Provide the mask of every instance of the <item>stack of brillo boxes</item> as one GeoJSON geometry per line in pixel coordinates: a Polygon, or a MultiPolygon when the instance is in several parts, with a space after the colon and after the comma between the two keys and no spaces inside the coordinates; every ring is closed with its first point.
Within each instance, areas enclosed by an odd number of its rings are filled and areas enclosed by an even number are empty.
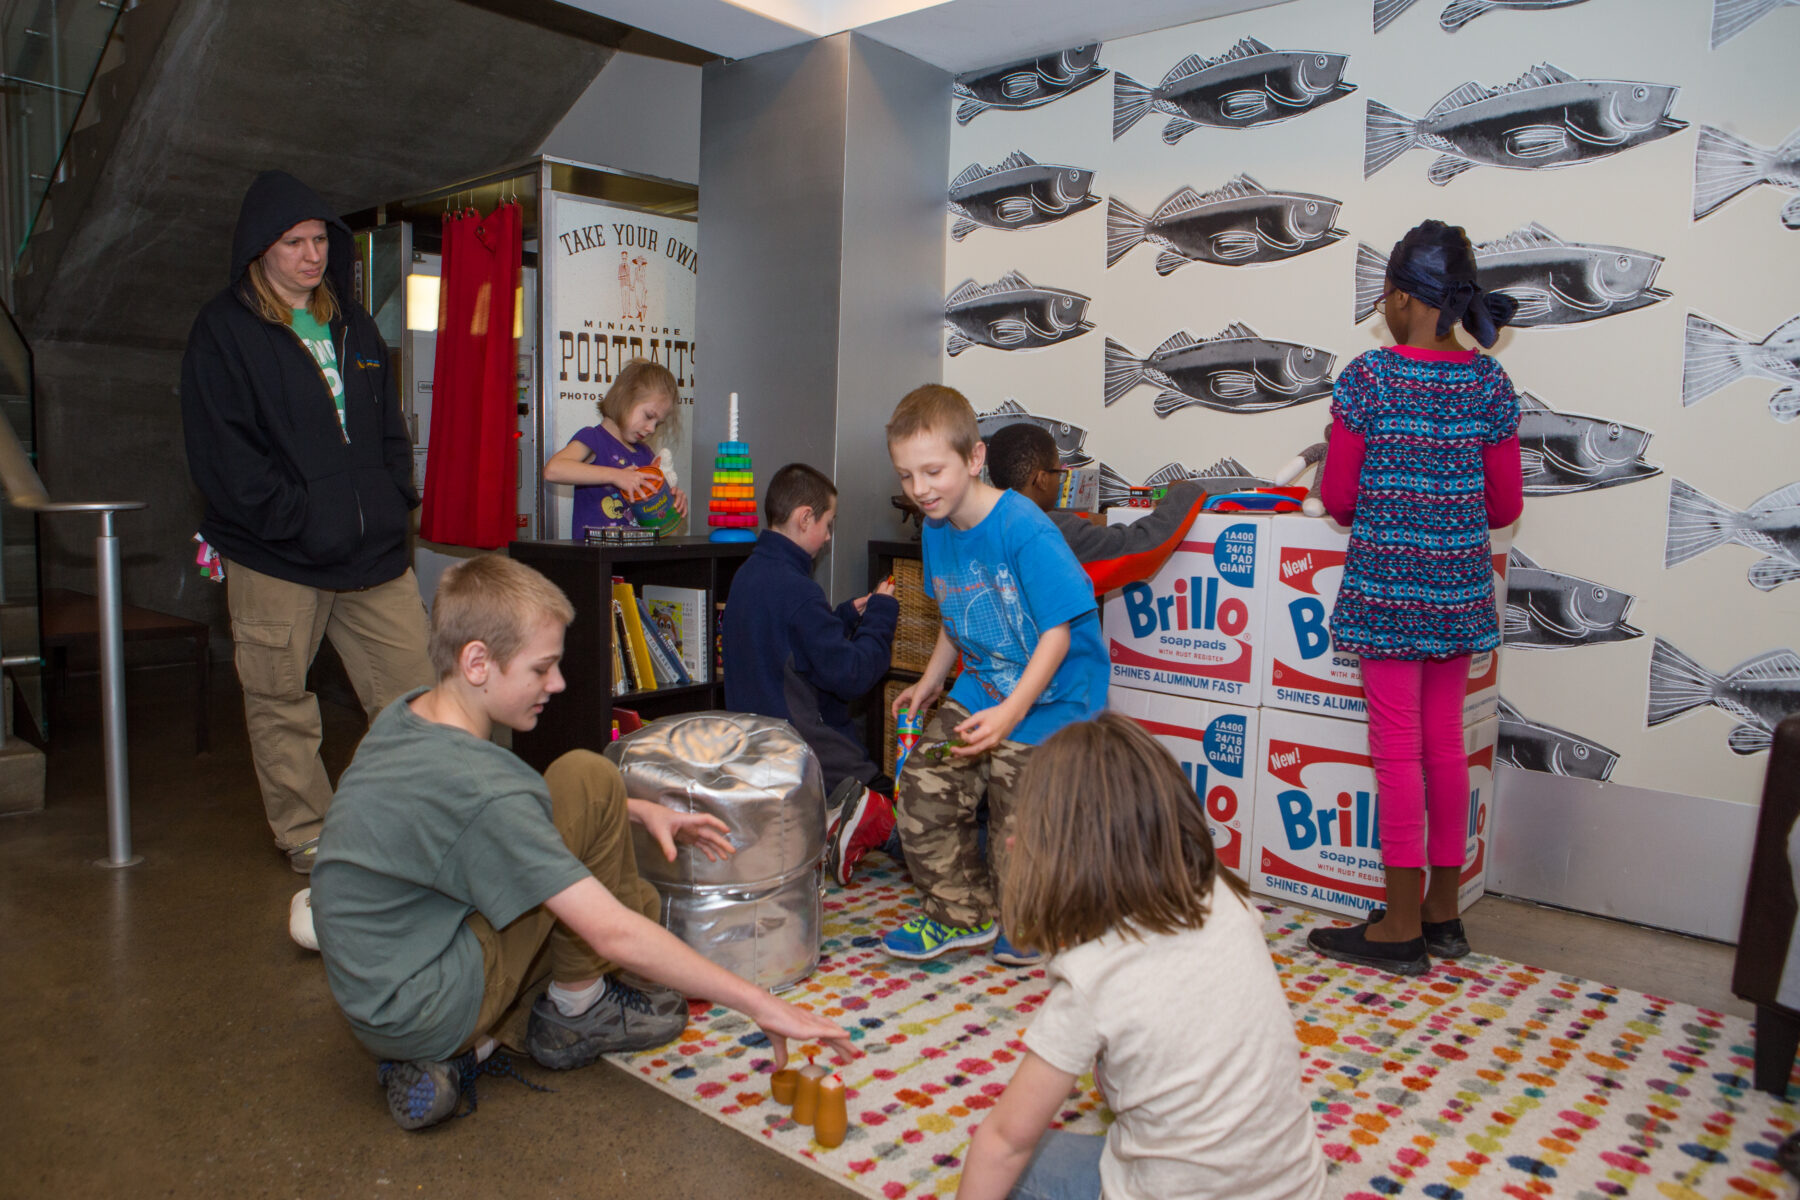
{"type": "MultiPolygon", "coordinates": [[[[1180,761],[1201,802],[1221,860],[1260,894],[1355,916],[1383,903],[1383,879],[1377,819],[1378,797],[1368,751],[1365,705],[1357,656],[1333,649],[1328,628],[1343,570],[1348,532],[1325,517],[1205,512],[1155,579],[1107,594],[1102,627],[1112,663],[1109,708],[1137,720],[1180,761]]],[[[1498,655],[1474,656],[1464,710],[1464,742],[1471,768],[1461,900],[1465,908],[1483,893],[1491,828],[1498,692],[1498,655]]],[[[1497,609],[1503,611],[1509,529],[1492,532],[1497,609]]],[[[1142,511],[1113,509],[1111,522],[1136,520],[1142,511]]]]}

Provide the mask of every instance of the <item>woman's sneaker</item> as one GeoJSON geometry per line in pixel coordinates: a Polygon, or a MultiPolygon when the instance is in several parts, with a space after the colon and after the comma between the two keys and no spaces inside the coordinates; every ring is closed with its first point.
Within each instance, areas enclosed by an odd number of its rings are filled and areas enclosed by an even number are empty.
{"type": "Polygon", "coordinates": [[[496,1052],[483,1061],[472,1050],[450,1060],[383,1061],[378,1067],[378,1083],[384,1087],[390,1114],[402,1130],[415,1131],[443,1122],[449,1118],[474,1112],[477,1106],[475,1079],[483,1075],[516,1079],[534,1091],[545,1092],[551,1090],[522,1077],[506,1053],[496,1052]],[[457,1110],[465,1099],[468,1107],[460,1114],[457,1110]]]}
{"type": "Polygon", "coordinates": [[[882,848],[895,831],[896,820],[890,798],[872,790],[852,778],[839,785],[838,793],[854,787],[842,800],[836,816],[828,830],[826,866],[828,875],[841,886],[848,886],[858,865],[870,850],[882,848]]]}
{"type": "Polygon", "coordinates": [[[984,947],[995,941],[998,931],[996,923],[991,920],[971,928],[946,925],[926,917],[917,917],[882,938],[883,947],[891,956],[916,961],[931,960],[956,950],[984,947]]]}
{"type": "Polygon", "coordinates": [[[679,998],[677,993],[646,994],[615,975],[608,975],[606,990],[586,1011],[573,1017],[564,1015],[547,993],[534,1001],[528,1022],[527,1047],[536,1063],[554,1070],[567,1070],[587,1066],[606,1053],[640,1051],[663,1045],[681,1034],[687,1026],[689,1011],[685,1001],[674,1003],[669,997],[679,998]]]}

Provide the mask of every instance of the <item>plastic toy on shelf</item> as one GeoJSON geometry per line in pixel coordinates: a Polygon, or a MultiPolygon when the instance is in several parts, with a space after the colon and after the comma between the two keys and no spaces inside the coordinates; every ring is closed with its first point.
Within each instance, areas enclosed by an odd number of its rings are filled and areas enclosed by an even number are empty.
{"type": "Polygon", "coordinates": [[[708,510],[709,539],[714,542],[750,542],[756,540],[758,519],[756,509],[754,473],[748,445],[739,440],[738,392],[730,393],[728,440],[720,443],[715,459],[708,510]]]}

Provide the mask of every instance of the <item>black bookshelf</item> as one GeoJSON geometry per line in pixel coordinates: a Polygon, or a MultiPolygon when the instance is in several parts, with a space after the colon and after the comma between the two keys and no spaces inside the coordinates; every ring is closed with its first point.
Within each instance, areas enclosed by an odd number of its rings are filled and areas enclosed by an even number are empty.
{"type": "Polygon", "coordinates": [[[534,731],[514,733],[513,748],[520,757],[540,771],[569,749],[584,748],[602,752],[610,741],[614,706],[630,707],[647,721],[676,713],[724,708],[724,688],[714,661],[708,683],[612,694],[612,581],[616,575],[638,588],[645,584],[705,589],[714,610],[707,614],[708,658],[712,660],[717,634],[717,604],[727,600],[732,578],[753,547],[751,543],[713,543],[702,537],[665,538],[653,545],[619,546],[562,541],[517,541],[509,549],[510,556],[536,569],[561,587],[575,608],[575,618],[566,635],[562,667],[567,689],[548,703],[534,731]]]}

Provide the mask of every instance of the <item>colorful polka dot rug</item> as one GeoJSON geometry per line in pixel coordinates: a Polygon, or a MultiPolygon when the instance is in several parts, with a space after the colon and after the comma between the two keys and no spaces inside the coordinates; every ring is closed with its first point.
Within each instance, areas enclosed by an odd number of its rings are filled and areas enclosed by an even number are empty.
{"type": "MultiPolygon", "coordinates": [[[[1305,947],[1308,929],[1331,918],[1259,899],[1265,934],[1293,1012],[1304,1063],[1304,1087],[1331,1173],[1329,1195],[1360,1200],[1394,1197],[1610,1200],[1617,1197],[1771,1199],[1795,1196],[1794,1182],[1775,1164],[1775,1149],[1800,1121],[1800,1108],[1752,1089],[1752,1029],[1742,1019],[1475,953],[1409,980],[1324,959],[1305,947]]],[[[996,1102],[1024,1050],[1020,1038],[1049,989],[1044,969],[1001,967],[982,953],[959,952],[929,963],[906,963],[884,955],[878,937],[916,914],[917,896],[903,874],[869,862],[852,887],[826,891],[823,952],[817,972],[785,995],[849,1028],[865,1056],[841,1068],[827,1051],[818,1063],[835,1068],[847,1089],[850,1128],[841,1147],[824,1149],[769,1096],[771,1062],[765,1037],[746,1018],[721,1007],[700,1007],[680,1041],[647,1053],[614,1057],[614,1064],[866,1196],[947,1200],[955,1194],[973,1131],[996,1102]]],[[[1060,1114],[1060,1128],[1099,1134],[1113,1118],[1087,1075],[1060,1114]]]]}

